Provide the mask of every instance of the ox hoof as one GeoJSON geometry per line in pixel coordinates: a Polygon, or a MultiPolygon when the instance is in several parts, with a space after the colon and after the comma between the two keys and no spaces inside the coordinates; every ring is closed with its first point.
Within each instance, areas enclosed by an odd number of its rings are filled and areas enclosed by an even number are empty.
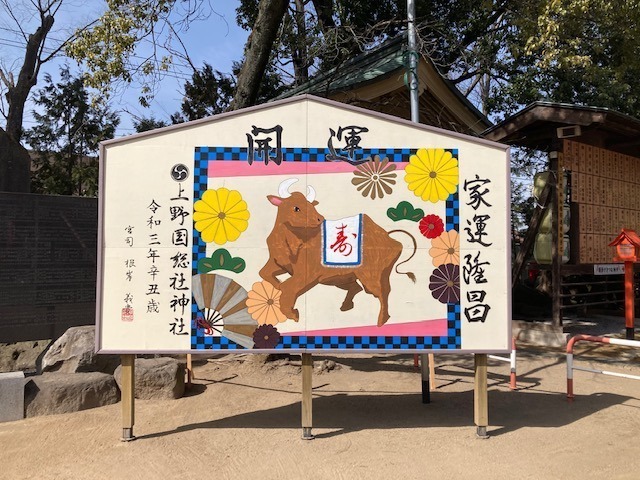
{"type": "Polygon", "coordinates": [[[345,302],[341,305],[340,310],[342,311],[346,311],[350,310],[354,308],[354,303],[352,302],[345,302]]]}
{"type": "Polygon", "coordinates": [[[384,325],[390,317],[391,316],[387,316],[384,318],[379,318],[378,321],[377,326],[380,327],[384,325]]]}

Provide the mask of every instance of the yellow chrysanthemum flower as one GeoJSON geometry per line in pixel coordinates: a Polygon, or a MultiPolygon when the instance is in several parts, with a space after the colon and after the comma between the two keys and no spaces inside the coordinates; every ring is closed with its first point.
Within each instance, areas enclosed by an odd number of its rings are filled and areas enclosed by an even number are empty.
{"type": "Polygon", "coordinates": [[[408,184],[408,188],[417,196],[434,203],[447,199],[450,194],[455,193],[459,180],[459,173],[458,160],[449,152],[442,149],[420,149],[410,157],[409,165],[405,167],[405,180],[408,184]]]}
{"type": "Polygon", "coordinates": [[[207,243],[214,242],[219,245],[237,240],[242,232],[247,229],[250,215],[246,203],[239,192],[225,188],[205,191],[200,200],[195,202],[193,219],[195,223],[195,229],[201,233],[202,240],[207,243]]]}
{"type": "Polygon", "coordinates": [[[248,312],[259,325],[275,325],[288,319],[280,310],[280,305],[279,301],[281,292],[266,281],[254,283],[246,301],[248,312]]]}
{"type": "Polygon", "coordinates": [[[431,243],[432,247],[429,251],[434,266],[438,267],[444,264],[450,264],[459,265],[460,261],[459,243],[459,233],[455,230],[450,230],[442,233],[439,237],[432,239],[431,243]]]}

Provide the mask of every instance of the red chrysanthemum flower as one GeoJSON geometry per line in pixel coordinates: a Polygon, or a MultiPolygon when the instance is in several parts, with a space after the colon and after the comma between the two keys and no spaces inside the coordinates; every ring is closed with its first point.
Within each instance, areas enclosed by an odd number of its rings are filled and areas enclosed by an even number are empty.
{"type": "Polygon", "coordinates": [[[444,230],[444,225],[442,220],[439,216],[431,214],[424,217],[420,220],[419,225],[419,229],[423,236],[430,239],[437,238],[444,230]]]}

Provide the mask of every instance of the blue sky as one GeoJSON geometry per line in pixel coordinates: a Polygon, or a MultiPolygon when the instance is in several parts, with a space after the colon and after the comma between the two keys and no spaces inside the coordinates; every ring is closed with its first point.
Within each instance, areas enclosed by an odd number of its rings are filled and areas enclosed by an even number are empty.
{"type": "MultiPolygon", "coordinates": [[[[181,37],[193,62],[197,67],[201,67],[205,61],[221,72],[230,72],[233,61],[240,60],[248,33],[236,25],[235,10],[239,2],[235,0],[211,0],[211,5],[214,11],[208,19],[192,23],[188,31],[184,32],[181,37]]],[[[158,85],[157,93],[150,108],[143,108],[137,100],[140,94],[140,86],[131,85],[114,95],[110,103],[112,109],[119,113],[121,122],[116,135],[120,136],[134,133],[132,115],[140,117],[154,117],[160,120],[168,120],[170,115],[179,110],[184,82],[192,76],[189,68],[181,65],[182,61],[178,61],[158,85]]],[[[67,31],[90,18],[96,18],[96,13],[105,6],[103,0],[65,0],[64,7],[56,16],[54,29],[50,35],[53,39],[65,37],[67,31]]],[[[5,11],[0,10],[0,60],[5,68],[12,69],[15,76],[24,54],[24,43],[19,37],[18,27],[5,11]]],[[[40,73],[37,85],[32,89],[31,95],[44,86],[44,74],[49,73],[57,81],[60,66],[68,62],[73,74],[81,72],[76,64],[62,57],[45,64],[40,73]]],[[[36,28],[27,2],[17,0],[15,4],[17,16],[25,32],[32,33],[36,28]]],[[[25,109],[24,128],[31,128],[34,124],[32,112],[35,104],[29,102],[25,109]]]]}
{"type": "MultiPolygon", "coordinates": [[[[215,69],[225,73],[231,73],[232,63],[241,59],[248,32],[237,26],[235,19],[235,9],[239,2],[224,0],[213,0],[212,5],[215,10],[207,20],[194,22],[189,29],[182,37],[192,61],[196,67],[201,67],[205,61],[215,69]]],[[[191,73],[188,67],[181,66],[182,61],[177,61],[172,70],[161,82],[158,91],[150,108],[144,108],[138,103],[139,89],[134,86],[129,87],[124,93],[122,99],[124,103],[123,108],[136,115],[148,117],[152,115],[157,119],[167,120],[171,114],[179,110],[182,99],[182,91],[185,80],[191,78],[191,73]]],[[[120,135],[133,133],[131,115],[123,111],[121,115],[121,127],[118,132],[120,135]]]]}

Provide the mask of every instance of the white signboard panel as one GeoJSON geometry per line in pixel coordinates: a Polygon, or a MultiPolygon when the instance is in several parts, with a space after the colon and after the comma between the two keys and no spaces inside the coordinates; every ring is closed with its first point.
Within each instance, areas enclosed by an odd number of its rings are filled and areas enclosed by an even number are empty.
{"type": "Polygon", "coordinates": [[[607,275],[624,275],[624,269],[625,267],[623,262],[619,264],[594,264],[594,275],[600,275],[598,276],[607,275]]]}
{"type": "Polygon", "coordinates": [[[411,123],[313,97],[297,98],[103,143],[101,163],[100,262],[98,302],[99,350],[105,352],[318,351],[493,352],[510,350],[509,164],[507,146],[411,123]]]}

